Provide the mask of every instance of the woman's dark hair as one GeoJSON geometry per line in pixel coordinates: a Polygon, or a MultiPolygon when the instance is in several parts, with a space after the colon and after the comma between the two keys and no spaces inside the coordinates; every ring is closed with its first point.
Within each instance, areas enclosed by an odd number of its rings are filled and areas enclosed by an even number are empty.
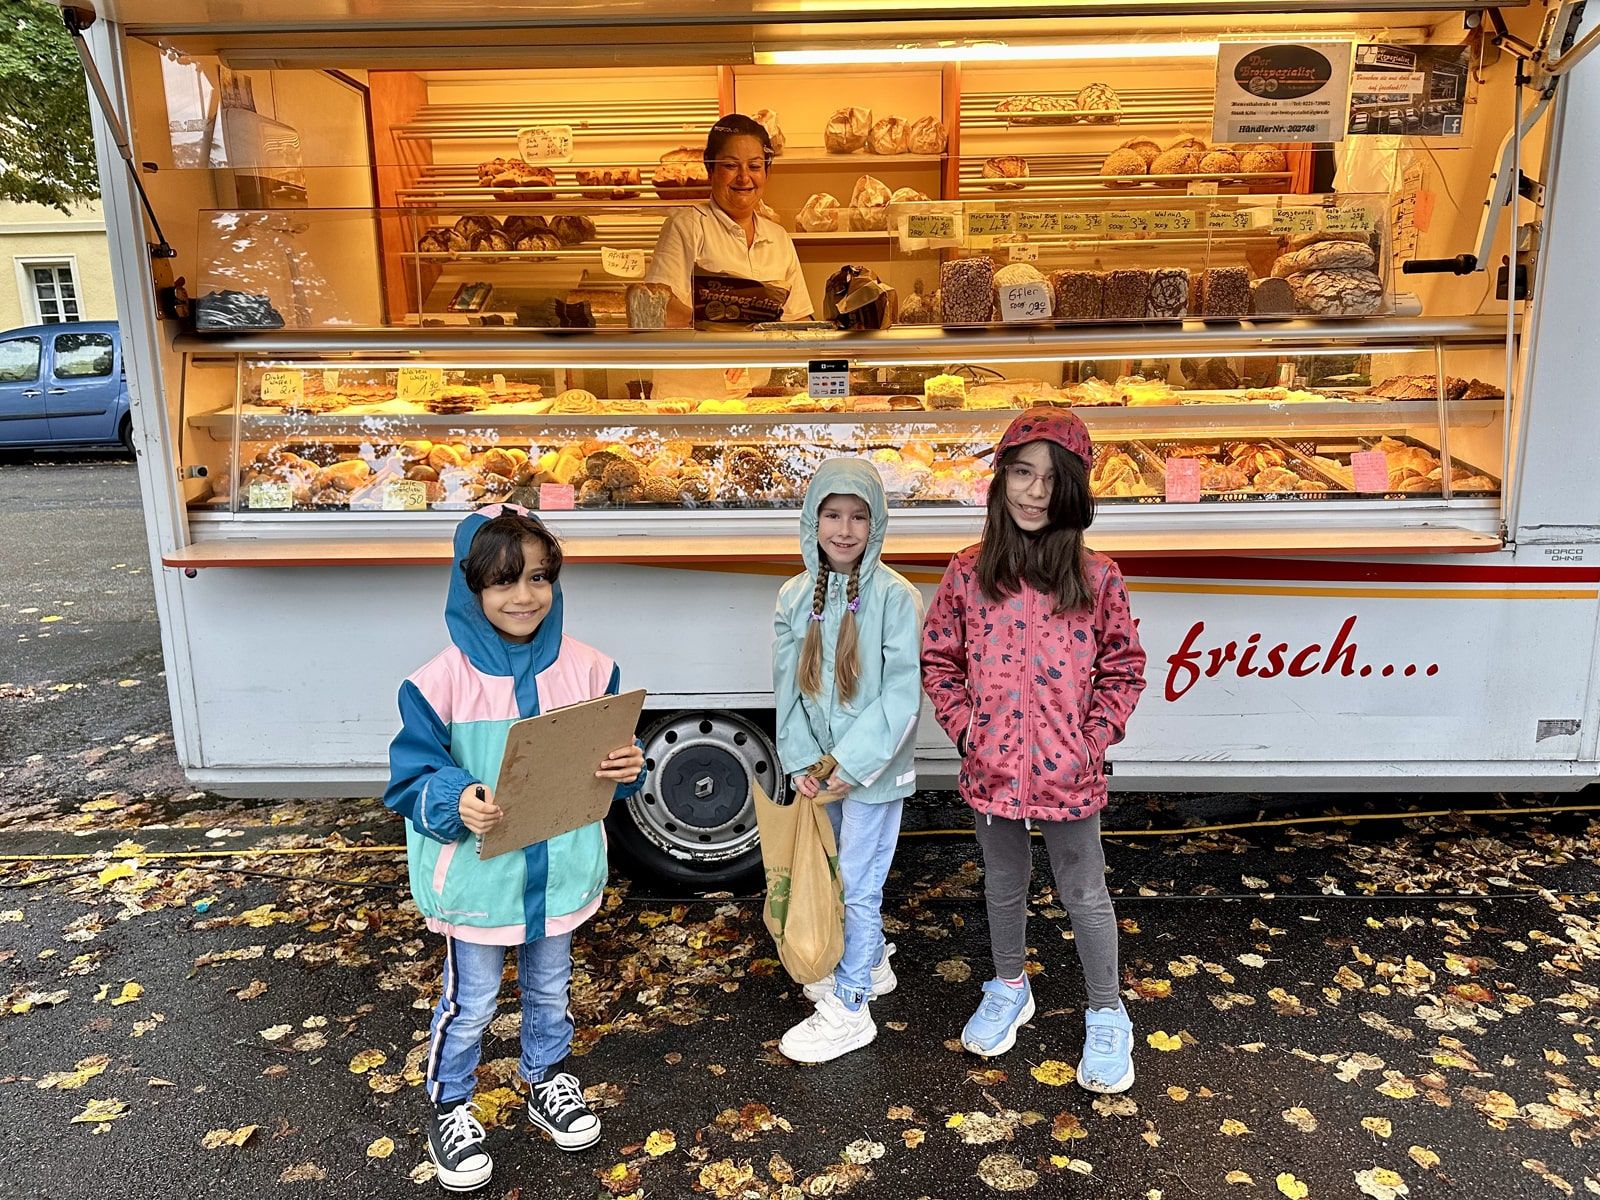
{"type": "Polygon", "coordinates": [[[728,142],[737,137],[744,136],[754,137],[761,143],[765,160],[769,168],[774,157],[774,152],[770,136],[765,128],[750,117],[740,114],[730,114],[720,118],[709,130],[703,155],[704,163],[709,173],[713,168],[713,164],[721,155],[728,142]]]}
{"type": "Polygon", "coordinates": [[[986,522],[976,566],[980,591],[993,603],[1018,593],[1023,582],[1054,598],[1053,612],[1057,614],[1091,607],[1094,596],[1085,561],[1084,531],[1092,524],[1095,508],[1086,467],[1079,457],[1053,441],[1040,440],[1049,452],[1054,481],[1048,507],[1048,524],[1037,534],[1020,529],[1006,508],[1007,468],[1018,459],[1022,446],[1012,446],[999,457],[988,495],[986,522]]]}
{"type": "Polygon", "coordinates": [[[474,536],[468,552],[461,565],[468,586],[476,595],[488,587],[513,583],[520,578],[525,568],[524,543],[530,540],[539,543],[544,550],[546,576],[553,585],[558,579],[563,560],[562,550],[554,535],[539,521],[519,513],[503,512],[485,523],[474,536]]]}

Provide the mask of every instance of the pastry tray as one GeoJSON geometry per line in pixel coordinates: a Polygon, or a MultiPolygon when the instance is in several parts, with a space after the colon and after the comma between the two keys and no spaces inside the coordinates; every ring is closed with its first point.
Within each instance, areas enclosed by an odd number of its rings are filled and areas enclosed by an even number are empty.
{"type": "MultiPolygon", "coordinates": [[[[1350,473],[1349,458],[1352,453],[1375,450],[1385,438],[1375,435],[1353,437],[1301,439],[1285,443],[1325,478],[1332,479],[1344,488],[1353,488],[1353,479],[1350,473]],[[1331,469],[1316,459],[1332,459],[1335,466],[1331,469]]],[[[1492,473],[1483,470],[1457,456],[1451,455],[1452,467],[1492,480],[1493,488],[1461,489],[1453,486],[1452,496],[1476,498],[1494,497],[1500,494],[1500,479],[1492,473]]],[[[1360,498],[1370,499],[1379,496],[1388,499],[1400,499],[1419,496],[1442,496],[1442,486],[1426,490],[1355,493],[1360,498]]],[[[1423,441],[1409,436],[1389,436],[1387,440],[1421,448],[1437,459],[1441,458],[1438,449],[1423,441]]]]}
{"type": "Polygon", "coordinates": [[[1122,451],[1130,457],[1139,471],[1139,482],[1153,490],[1151,495],[1123,495],[1095,494],[1095,503],[1121,503],[1158,504],[1164,501],[1164,470],[1158,462],[1153,467],[1148,457],[1139,453],[1135,442],[1094,442],[1093,447],[1093,463],[1097,468],[1106,454],[1112,451],[1122,451]]]}
{"type": "Polygon", "coordinates": [[[1327,485],[1327,490],[1301,491],[1261,491],[1253,488],[1233,490],[1202,489],[1200,502],[1317,501],[1359,498],[1350,485],[1313,463],[1302,450],[1278,438],[1192,438],[1146,439],[1133,443],[1133,451],[1145,469],[1164,481],[1166,460],[1176,452],[1187,452],[1184,456],[1210,458],[1222,463],[1228,461],[1228,447],[1240,443],[1264,446],[1283,454],[1286,467],[1297,475],[1327,485]]]}

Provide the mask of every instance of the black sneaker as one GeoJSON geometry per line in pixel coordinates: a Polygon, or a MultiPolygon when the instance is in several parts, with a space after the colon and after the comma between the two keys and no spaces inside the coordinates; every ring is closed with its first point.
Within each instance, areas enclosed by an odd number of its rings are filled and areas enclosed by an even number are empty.
{"type": "Polygon", "coordinates": [[[453,1191],[469,1191],[479,1188],[489,1181],[493,1168],[492,1159],[483,1147],[486,1135],[484,1129],[473,1113],[474,1105],[464,1099],[454,1105],[439,1105],[428,1120],[428,1154],[437,1169],[437,1178],[445,1189],[453,1191]]]}
{"type": "Polygon", "coordinates": [[[575,1076],[565,1070],[548,1075],[544,1081],[532,1084],[527,1108],[529,1118],[535,1126],[545,1131],[560,1149],[577,1152],[595,1144],[600,1138],[600,1121],[584,1102],[581,1086],[575,1076]]]}

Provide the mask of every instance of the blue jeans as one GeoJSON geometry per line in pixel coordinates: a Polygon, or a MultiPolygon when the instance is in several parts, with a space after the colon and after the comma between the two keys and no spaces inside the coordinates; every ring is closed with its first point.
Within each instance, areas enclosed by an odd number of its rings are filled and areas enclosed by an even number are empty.
{"type": "MultiPolygon", "coordinates": [[[[426,1072],[428,1095],[436,1104],[456,1104],[473,1096],[484,1031],[495,1016],[508,948],[447,938],[441,997],[433,1012],[426,1072]]],[[[517,966],[522,1005],[520,1073],[526,1081],[537,1082],[568,1053],[574,1028],[568,1009],[568,993],[572,969],[570,933],[538,939],[517,948],[517,966]]]]}
{"type": "Polygon", "coordinates": [[[892,861],[900,828],[903,800],[872,804],[847,798],[825,805],[838,844],[845,908],[843,957],[835,971],[835,995],[857,1008],[869,991],[871,967],[879,963],[885,951],[881,911],[884,886],[892,861]]]}

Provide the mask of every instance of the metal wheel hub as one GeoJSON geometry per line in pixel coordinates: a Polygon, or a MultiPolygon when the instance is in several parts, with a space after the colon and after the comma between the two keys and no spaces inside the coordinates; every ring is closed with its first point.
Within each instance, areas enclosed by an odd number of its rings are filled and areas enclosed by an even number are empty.
{"type": "Polygon", "coordinates": [[[771,795],[778,782],[777,758],[765,733],[741,716],[730,713],[681,713],[667,718],[649,729],[644,737],[648,777],[644,788],[628,801],[629,812],[638,828],[654,844],[673,856],[706,862],[723,861],[744,854],[759,841],[750,781],[757,780],[771,795]]]}

